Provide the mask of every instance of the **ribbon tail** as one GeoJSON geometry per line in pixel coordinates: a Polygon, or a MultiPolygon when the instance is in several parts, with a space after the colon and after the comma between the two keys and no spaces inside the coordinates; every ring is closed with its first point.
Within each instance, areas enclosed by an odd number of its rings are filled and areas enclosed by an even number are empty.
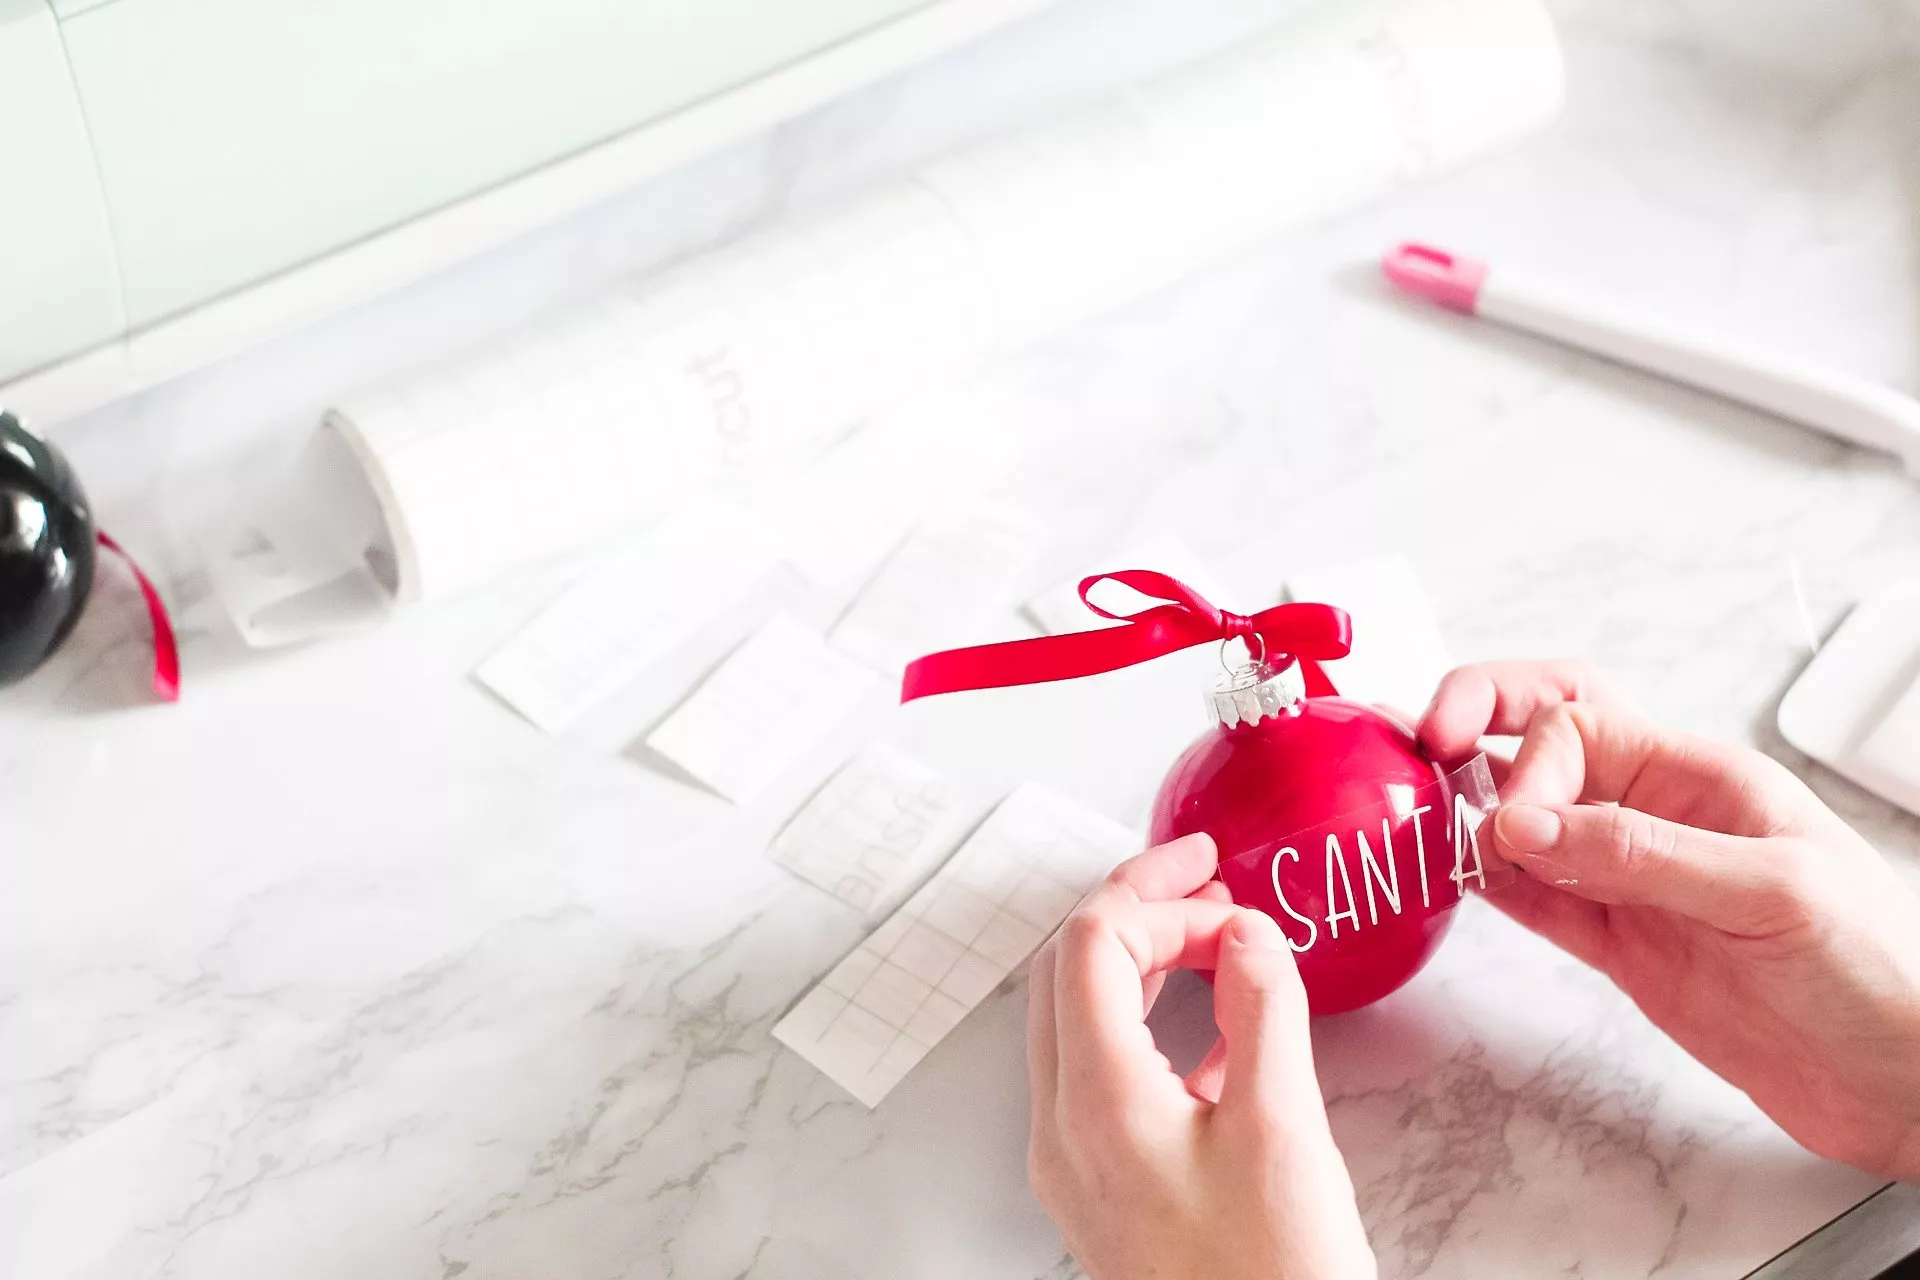
{"type": "Polygon", "coordinates": [[[164,602],[152,582],[129,553],[104,531],[96,531],[99,544],[122,559],[133,574],[147,606],[152,630],[154,653],[153,691],[158,698],[168,702],[177,702],[180,695],[180,668],[176,635],[164,602]]]}
{"type": "Polygon", "coordinates": [[[1337,696],[1337,690],[1321,663],[1307,658],[1298,658],[1298,662],[1303,675],[1305,692],[1308,697],[1337,696]]]}
{"type": "Polygon", "coordinates": [[[1129,618],[1127,625],[1092,631],[1003,642],[940,652],[921,657],[908,665],[902,679],[901,702],[953,692],[1054,682],[1111,672],[1218,638],[1217,628],[1175,606],[1163,606],[1129,618]]]}

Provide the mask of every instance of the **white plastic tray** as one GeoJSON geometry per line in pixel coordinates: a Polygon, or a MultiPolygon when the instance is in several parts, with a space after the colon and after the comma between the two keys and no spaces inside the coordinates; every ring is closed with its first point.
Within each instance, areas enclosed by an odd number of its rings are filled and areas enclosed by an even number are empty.
{"type": "Polygon", "coordinates": [[[1777,714],[1777,726],[1790,744],[1861,786],[1906,809],[1920,814],[1920,752],[1904,753],[1896,743],[1915,734],[1914,727],[1894,724],[1920,715],[1920,583],[1912,583],[1870,597],[1855,608],[1783,698],[1777,714]]]}

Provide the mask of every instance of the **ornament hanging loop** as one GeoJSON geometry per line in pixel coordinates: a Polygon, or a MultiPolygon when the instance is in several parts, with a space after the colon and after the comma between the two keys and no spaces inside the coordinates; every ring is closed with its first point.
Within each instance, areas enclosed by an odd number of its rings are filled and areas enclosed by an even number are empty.
{"type": "Polygon", "coordinates": [[[1261,671],[1266,668],[1268,656],[1266,639],[1252,618],[1222,610],[1219,614],[1222,638],[1218,661],[1230,677],[1236,677],[1246,670],[1261,671]],[[1235,638],[1240,641],[1247,657],[1247,666],[1237,667],[1228,662],[1228,647],[1235,638]]]}
{"type": "Polygon", "coordinates": [[[1258,671],[1266,668],[1268,655],[1265,639],[1258,631],[1250,628],[1244,634],[1237,636],[1230,635],[1222,639],[1218,656],[1221,667],[1230,677],[1237,676],[1247,669],[1258,671]],[[1246,655],[1247,663],[1237,666],[1228,660],[1229,647],[1237,637],[1240,641],[1246,655]]]}

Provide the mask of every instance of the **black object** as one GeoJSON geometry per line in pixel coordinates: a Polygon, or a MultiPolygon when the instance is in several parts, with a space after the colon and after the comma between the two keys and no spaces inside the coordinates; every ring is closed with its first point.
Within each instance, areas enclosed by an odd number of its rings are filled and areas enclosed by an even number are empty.
{"type": "Polygon", "coordinates": [[[0,410],[0,687],[20,679],[38,667],[69,635],[87,601],[95,566],[95,529],[87,497],[63,455],[23,427],[13,415],[0,410]]]}
{"type": "Polygon", "coordinates": [[[1744,1280],[1920,1280],[1920,1184],[1893,1184],[1885,1187],[1747,1276],[1744,1280]]]}

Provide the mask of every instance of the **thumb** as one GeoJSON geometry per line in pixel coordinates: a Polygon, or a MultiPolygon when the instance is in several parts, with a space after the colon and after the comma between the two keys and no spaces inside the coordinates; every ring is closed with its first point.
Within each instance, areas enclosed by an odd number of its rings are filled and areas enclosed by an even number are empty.
{"type": "Polygon", "coordinates": [[[1308,1100],[1316,1112],[1323,1106],[1311,1054],[1306,996],[1285,934],[1271,918],[1252,909],[1238,912],[1223,932],[1215,978],[1215,1014],[1225,1051],[1225,1067],[1219,1095],[1221,1108],[1242,1111],[1249,1119],[1291,1117],[1308,1100]]]}
{"type": "Polygon", "coordinates": [[[1779,901],[1783,883],[1772,840],[1732,836],[1682,825],[1618,805],[1519,805],[1504,806],[1496,813],[1494,829],[1504,853],[1532,877],[1594,902],[1653,907],[1668,910],[1729,932],[1755,932],[1779,901]]]}

